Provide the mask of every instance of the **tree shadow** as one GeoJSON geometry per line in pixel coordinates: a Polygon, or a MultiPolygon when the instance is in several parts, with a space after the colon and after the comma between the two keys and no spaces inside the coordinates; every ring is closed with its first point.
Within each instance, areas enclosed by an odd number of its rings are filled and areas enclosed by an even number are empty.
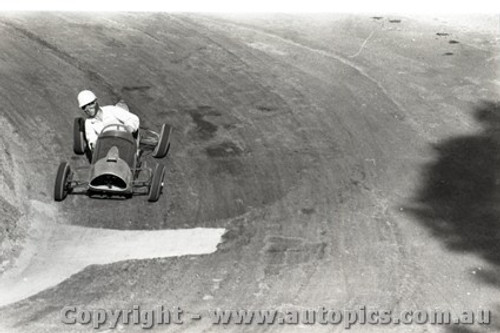
{"type": "MultiPolygon", "coordinates": [[[[449,250],[474,254],[491,264],[488,270],[481,270],[476,277],[483,283],[500,286],[500,120],[500,104],[489,101],[483,101],[475,107],[473,115],[483,128],[478,134],[451,138],[433,146],[437,158],[423,168],[423,183],[407,210],[432,232],[434,237],[441,240],[449,250]]],[[[474,332],[473,328],[451,327],[446,331],[451,333],[474,332]]]]}

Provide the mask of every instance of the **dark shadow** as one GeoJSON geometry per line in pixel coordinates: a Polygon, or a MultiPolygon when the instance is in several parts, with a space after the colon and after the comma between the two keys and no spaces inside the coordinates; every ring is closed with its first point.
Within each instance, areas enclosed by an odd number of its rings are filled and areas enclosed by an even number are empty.
{"type": "MultiPolygon", "coordinates": [[[[454,137],[432,147],[437,155],[436,160],[423,167],[423,184],[407,209],[412,215],[417,217],[420,222],[432,231],[433,235],[444,243],[448,249],[462,253],[473,253],[492,265],[476,277],[480,282],[500,287],[500,278],[497,278],[500,270],[500,104],[483,100],[475,109],[473,114],[475,118],[484,128],[475,135],[454,137]]],[[[450,327],[447,332],[475,332],[473,328],[450,327]]]]}

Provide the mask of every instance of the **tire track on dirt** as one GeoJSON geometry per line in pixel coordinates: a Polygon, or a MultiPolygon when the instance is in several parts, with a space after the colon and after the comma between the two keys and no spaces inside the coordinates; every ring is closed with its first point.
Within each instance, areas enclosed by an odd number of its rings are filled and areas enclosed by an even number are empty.
{"type": "MultiPolygon", "coordinates": [[[[314,146],[313,150],[306,152],[314,160],[320,160],[324,163],[329,159],[337,159],[347,151],[347,147],[360,147],[352,131],[356,132],[356,124],[352,119],[354,115],[337,111],[333,112],[329,105],[331,93],[327,90],[334,90],[338,105],[339,102],[350,103],[348,98],[343,97],[352,95],[352,100],[356,99],[349,90],[336,83],[332,84],[325,77],[314,71],[299,67],[293,62],[287,62],[283,70],[286,70],[289,77],[296,77],[311,84],[315,82],[313,91],[323,91],[320,98],[315,100],[309,100],[303,96],[309,92],[297,89],[300,85],[293,83],[287,83],[282,86],[293,96],[302,96],[293,100],[293,104],[277,95],[287,107],[290,115],[287,119],[294,136],[301,145],[309,148],[300,148],[292,150],[303,154],[314,146]],[[306,130],[310,125],[310,113],[316,114],[318,119],[332,119],[333,126],[329,128],[328,132],[333,133],[344,132],[345,142],[339,142],[333,139],[325,141],[335,142],[334,146],[328,144],[318,147],[319,141],[313,132],[306,130]]],[[[206,26],[184,17],[180,20],[198,28],[196,30],[212,43],[218,46],[238,61],[244,63],[246,67],[250,67],[252,63],[265,63],[270,67],[281,66],[279,60],[266,54],[260,54],[260,58],[252,52],[245,51],[246,44],[242,45],[221,34],[207,32],[206,26]]],[[[247,74],[264,90],[266,88],[260,81],[269,79],[273,80],[271,73],[269,77],[255,77],[251,72],[247,74]]],[[[402,117],[394,116],[397,111],[391,107],[391,103],[387,102],[385,110],[391,110],[387,114],[387,120],[392,121],[391,116],[397,120],[402,117]]],[[[362,112],[359,115],[359,124],[366,122],[373,121],[373,117],[362,112]]],[[[312,125],[317,129],[321,128],[325,123],[312,125]]],[[[378,152],[378,144],[373,144],[371,148],[378,152]]],[[[387,133],[388,137],[394,137],[392,133],[387,133]]],[[[311,53],[306,49],[306,54],[311,53]]],[[[378,142],[375,138],[372,142],[378,142]]],[[[279,72],[281,67],[275,71],[279,72]]]]}
{"type": "Polygon", "coordinates": [[[85,63],[76,58],[67,52],[52,44],[36,34],[12,22],[4,20],[0,20],[0,24],[6,27],[13,29],[17,34],[25,37],[39,45],[51,51],[55,56],[84,73],[89,79],[89,80],[105,87],[114,98],[119,99],[120,93],[100,74],[85,63]]]}
{"type": "MultiPolygon", "coordinates": [[[[222,36],[220,33],[216,36],[225,40],[223,42],[219,41],[209,35],[204,26],[193,21],[189,17],[176,16],[171,18],[180,22],[184,25],[189,25],[193,27],[194,32],[200,35],[225,52],[238,62],[244,66],[245,72],[250,81],[258,87],[263,92],[267,94],[271,93],[278,100],[285,106],[285,113],[291,115],[292,116],[287,118],[293,123],[289,125],[292,128],[302,128],[302,124],[299,118],[294,114],[293,110],[288,101],[283,98],[278,94],[271,91],[270,92],[268,87],[261,83],[262,80],[251,72],[252,65],[235,52],[230,49],[227,45],[234,44],[231,40],[222,36]]],[[[298,141],[303,143],[307,146],[312,146],[314,142],[307,134],[307,131],[295,131],[298,141]]],[[[301,91],[292,86],[288,87],[294,92],[296,96],[302,96],[301,91]]],[[[266,106],[261,106],[257,108],[262,112],[267,111],[274,111],[273,107],[268,109],[266,106]]],[[[255,62],[263,62],[261,58],[255,57],[255,62]]],[[[312,154],[316,157],[320,156],[317,154],[312,154]]]]}
{"type": "MultiPolygon", "coordinates": [[[[250,31],[254,33],[264,35],[270,38],[276,39],[282,42],[292,46],[298,47],[327,58],[333,59],[351,68],[357,72],[362,76],[374,84],[395,107],[399,112],[391,114],[395,119],[404,118],[403,116],[406,110],[400,103],[393,98],[387,90],[380,82],[370,75],[361,67],[355,63],[337,54],[305,45],[271,32],[243,24],[238,24],[222,19],[219,20],[225,24],[229,25],[236,29],[241,29],[250,31]]],[[[209,22],[209,24],[216,25],[221,23],[214,21],[207,17],[197,16],[197,19],[203,19],[209,22]]]]}

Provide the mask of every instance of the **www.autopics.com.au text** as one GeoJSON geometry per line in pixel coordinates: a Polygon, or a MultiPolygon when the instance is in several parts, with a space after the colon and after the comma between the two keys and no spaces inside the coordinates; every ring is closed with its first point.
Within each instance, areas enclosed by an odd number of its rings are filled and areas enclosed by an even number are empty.
{"type": "Polygon", "coordinates": [[[71,325],[77,324],[86,325],[92,325],[93,328],[98,329],[107,324],[112,329],[120,325],[140,325],[145,330],[159,325],[181,325],[189,321],[196,321],[208,317],[213,325],[250,325],[254,324],[263,325],[295,325],[299,324],[308,325],[318,324],[323,325],[344,325],[345,329],[355,325],[379,325],[400,324],[409,325],[414,324],[421,325],[425,324],[440,325],[475,324],[488,325],[491,321],[491,314],[489,310],[479,309],[475,311],[465,310],[457,316],[446,310],[405,310],[396,314],[389,310],[368,309],[364,306],[354,309],[337,310],[323,307],[307,310],[226,310],[218,309],[208,311],[204,314],[187,312],[178,306],[171,309],[161,305],[149,310],[143,309],[137,304],[128,309],[89,309],[72,306],[65,306],[60,312],[62,324],[71,325]]]}

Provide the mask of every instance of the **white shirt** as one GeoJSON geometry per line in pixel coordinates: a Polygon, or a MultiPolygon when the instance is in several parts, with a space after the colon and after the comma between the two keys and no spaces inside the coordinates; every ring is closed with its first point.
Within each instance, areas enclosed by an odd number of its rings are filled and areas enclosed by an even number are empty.
{"type": "Polygon", "coordinates": [[[96,117],[86,119],[85,124],[85,132],[87,141],[90,147],[95,147],[95,144],[99,135],[106,126],[114,124],[123,124],[132,132],[139,130],[139,118],[135,114],[116,106],[110,105],[101,107],[101,111],[98,111],[96,117]]]}

